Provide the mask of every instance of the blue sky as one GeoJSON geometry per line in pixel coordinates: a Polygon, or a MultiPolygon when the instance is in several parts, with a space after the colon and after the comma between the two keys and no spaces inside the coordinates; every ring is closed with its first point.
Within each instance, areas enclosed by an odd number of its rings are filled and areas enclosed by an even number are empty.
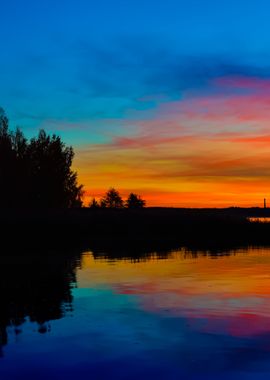
{"type": "MultiPolygon", "coordinates": [[[[164,105],[202,96],[229,96],[236,93],[248,93],[250,89],[221,87],[212,84],[216,79],[238,77],[266,80],[270,77],[270,38],[269,23],[270,3],[265,0],[254,1],[234,0],[221,1],[211,0],[200,1],[162,0],[111,1],[67,0],[26,1],[12,0],[1,2],[1,15],[0,104],[6,111],[13,126],[19,125],[29,137],[41,128],[59,133],[68,144],[73,144],[80,157],[80,149],[102,143],[103,154],[106,145],[112,143],[115,138],[137,136],[140,120],[147,121],[156,120],[160,115],[164,105]]],[[[153,135],[163,133],[153,127],[153,135]]],[[[78,163],[84,167],[88,162],[78,163]]],[[[189,131],[194,123],[190,121],[189,131]]]]}
{"type": "Polygon", "coordinates": [[[201,1],[156,1],[152,0],[122,1],[55,1],[49,0],[45,2],[12,0],[1,4],[2,14],[0,28],[2,39],[0,104],[5,108],[13,123],[19,124],[23,127],[38,127],[48,119],[76,121],[123,117],[134,109],[156,107],[156,102],[166,98],[180,98],[182,90],[198,88],[207,84],[208,77],[235,74],[268,76],[270,59],[268,48],[270,43],[269,18],[270,3],[266,1],[234,1],[218,2],[213,0],[201,1]],[[142,104],[136,100],[149,96],[149,101],[142,104]]]}

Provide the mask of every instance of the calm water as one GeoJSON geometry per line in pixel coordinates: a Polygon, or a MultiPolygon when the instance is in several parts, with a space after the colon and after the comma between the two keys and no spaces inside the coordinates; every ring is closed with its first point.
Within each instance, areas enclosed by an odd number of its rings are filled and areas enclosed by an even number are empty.
{"type": "Polygon", "coordinates": [[[248,218],[250,220],[248,221],[254,222],[269,223],[270,223],[270,217],[252,217],[248,218]]]}
{"type": "Polygon", "coordinates": [[[1,314],[0,379],[180,379],[270,379],[270,249],[250,249],[214,257],[201,253],[194,255],[184,251],[174,252],[161,259],[154,256],[135,261],[94,258],[92,252],[65,256],[36,256],[1,258],[1,314]]]}

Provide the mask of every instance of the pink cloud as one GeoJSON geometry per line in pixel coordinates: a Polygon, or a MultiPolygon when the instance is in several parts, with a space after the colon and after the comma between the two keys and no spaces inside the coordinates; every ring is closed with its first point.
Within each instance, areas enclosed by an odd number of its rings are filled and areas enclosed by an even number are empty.
{"type": "Polygon", "coordinates": [[[247,89],[251,91],[263,91],[270,92],[270,80],[256,77],[255,77],[254,77],[232,76],[234,77],[228,77],[218,78],[213,81],[214,84],[218,86],[223,88],[225,87],[233,89],[237,88],[240,89],[247,89]]]}
{"type": "Polygon", "coordinates": [[[257,314],[257,304],[244,295],[238,296],[238,304],[229,301],[237,295],[229,294],[219,294],[211,293],[206,296],[195,294],[186,287],[179,289],[167,289],[154,282],[145,282],[147,283],[123,284],[114,287],[115,291],[120,294],[136,295],[138,298],[143,309],[155,313],[163,313],[187,318],[191,327],[205,333],[225,333],[232,336],[238,337],[253,336],[261,334],[270,333],[270,318],[267,314],[269,309],[269,300],[266,298],[261,298],[260,312],[264,312],[264,314],[257,314]],[[206,323],[198,323],[199,320],[204,320],[206,323]]]}
{"type": "MultiPolygon", "coordinates": [[[[83,173],[82,182],[87,184],[84,178],[92,177],[99,194],[103,186],[118,186],[124,192],[135,187],[137,192],[149,195],[150,205],[165,204],[164,198],[170,205],[179,205],[182,198],[184,206],[190,200],[190,205],[198,205],[198,196],[202,199],[201,204],[206,205],[214,200],[219,204],[246,202],[240,192],[244,190],[248,199],[259,199],[268,186],[270,170],[269,164],[270,158],[270,81],[256,78],[235,78],[219,78],[212,84],[213,89],[218,88],[209,95],[185,96],[181,100],[163,103],[158,107],[154,116],[150,120],[147,111],[138,112],[135,120],[119,120],[119,132],[109,136],[110,142],[83,147],[78,154],[78,172],[83,173]],[[246,181],[244,186],[239,183],[239,179],[246,181]],[[221,186],[222,178],[224,186],[221,186]]],[[[89,179],[89,189],[91,184],[89,179]]]]}

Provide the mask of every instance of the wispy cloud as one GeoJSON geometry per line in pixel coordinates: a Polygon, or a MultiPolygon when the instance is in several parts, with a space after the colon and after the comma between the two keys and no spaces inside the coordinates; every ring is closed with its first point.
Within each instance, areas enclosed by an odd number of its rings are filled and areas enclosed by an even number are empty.
{"type": "MultiPolygon", "coordinates": [[[[80,170],[92,161],[94,170],[88,169],[99,184],[105,188],[114,185],[115,177],[120,187],[125,190],[133,187],[149,196],[150,201],[155,204],[154,193],[159,194],[159,203],[183,205],[188,201],[192,205],[202,205],[214,199],[217,204],[226,204],[235,201],[236,193],[238,201],[243,204],[259,199],[269,186],[270,170],[270,151],[268,143],[270,134],[268,122],[270,115],[269,107],[270,91],[267,82],[259,78],[230,77],[232,78],[219,78],[208,84],[218,91],[215,95],[203,94],[192,96],[184,94],[182,100],[170,101],[160,105],[151,119],[145,118],[125,121],[129,127],[129,134],[125,136],[124,124],[119,135],[112,136],[110,142],[83,147],[78,155],[77,163],[80,170]],[[241,195],[244,182],[245,196],[241,195]],[[235,88],[244,91],[235,93],[235,88]],[[198,195],[204,193],[199,202],[198,195]],[[227,89],[222,93],[222,87],[227,89]]],[[[140,116],[147,116],[147,111],[140,111],[140,116]]]]}

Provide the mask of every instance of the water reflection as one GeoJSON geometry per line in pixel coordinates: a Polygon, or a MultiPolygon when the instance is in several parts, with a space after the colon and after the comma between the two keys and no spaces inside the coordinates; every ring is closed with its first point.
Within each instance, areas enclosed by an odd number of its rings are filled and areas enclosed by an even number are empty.
{"type": "Polygon", "coordinates": [[[270,217],[251,217],[247,219],[251,222],[267,223],[270,223],[270,217]]]}
{"type": "Polygon", "coordinates": [[[65,253],[65,255],[59,254],[51,254],[43,253],[28,255],[17,253],[0,257],[0,296],[1,302],[0,325],[1,336],[0,339],[0,346],[6,344],[8,340],[7,327],[9,330],[10,334],[17,335],[21,333],[24,322],[28,321],[36,323],[38,332],[44,333],[50,328],[49,321],[61,318],[68,312],[72,310],[72,298],[71,289],[76,280],[75,270],[79,262],[80,255],[65,253]]]}
{"type": "Polygon", "coordinates": [[[0,379],[48,378],[83,379],[136,379],[141,378],[176,379],[268,379],[270,372],[270,297],[270,248],[250,248],[215,254],[208,251],[192,251],[184,249],[132,257],[128,253],[121,258],[102,253],[86,252],[82,254],[14,256],[1,258],[1,278],[0,282],[1,308],[0,325],[4,357],[0,360],[0,379]]]}

